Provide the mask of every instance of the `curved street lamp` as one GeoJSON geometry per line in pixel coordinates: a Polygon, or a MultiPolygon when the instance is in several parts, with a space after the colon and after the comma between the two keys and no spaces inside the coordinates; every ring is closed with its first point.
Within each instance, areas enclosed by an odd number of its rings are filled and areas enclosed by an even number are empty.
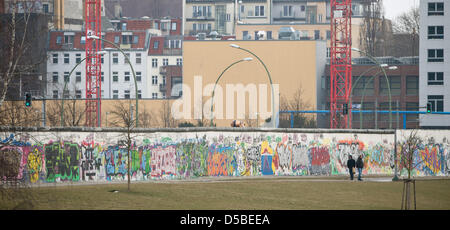
{"type": "MultiPolygon", "coordinates": [[[[364,87],[361,100],[361,106],[363,103],[364,99],[367,86],[367,84],[371,82],[375,76],[376,76],[382,71],[379,71],[373,75],[364,86],[364,87]]],[[[363,119],[361,111],[360,112],[360,128],[362,127],[362,123],[363,119]]],[[[399,67],[395,66],[391,66],[387,68],[390,70],[395,70],[399,67]]],[[[387,67],[388,65],[384,64],[386,65],[384,65],[379,67],[387,67]]],[[[383,68],[381,69],[385,70],[383,68]]]]}
{"type": "Polygon", "coordinates": [[[276,128],[277,124],[276,126],[275,110],[274,91],[272,79],[267,67],[261,59],[255,54],[249,50],[241,47],[238,45],[234,44],[230,44],[230,47],[239,49],[244,51],[250,54],[256,58],[258,59],[258,60],[263,66],[267,74],[271,86],[272,106],[272,119],[271,117],[272,123],[274,128],[276,128]]]}
{"type": "Polygon", "coordinates": [[[370,55],[363,51],[357,48],[351,48],[351,50],[358,52],[359,52],[365,55],[371,60],[375,62],[381,69],[385,77],[388,88],[389,104],[389,129],[393,128],[392,127],[392,110],[391,99],[391,95],[390,84],[386,73],[384,69],[384,68],[381,67],[382,65],[380,62],[370,55]]]}
{"type": "Polygon", "coordinates": [[[89,58],[96,55],[103,55],[107,53],[106,51],[100,51],[96,53],[96,54],[88,56],[82,59],[73,67],[68,76],[68,82],[67,80],[66,82],[64,78],[64,80],[65,84],[64,83],[63,94],[62,100],[61,115],[60,124],[62,128],[64,125],[64,115],[63,117],[64,111],[64,98],[65,100],[64,94],[66,90],[67,86],[67,84],[70,79],[70,77],[76,68],[83,62],[88,58],[89,58]]]}
{"type": "Polygon", "coordinates": [[[249,57],[250,58],[245,58],[234,62],[228,66],[228,67],[224,69],[217,79],[214,86],[212,93],[211,106],[211,118],[210,125],[212,128],[213,124],[213,110],[214,100],[215,90],[219,80],[220,80],[224,73],[234,65],[235,65],[241,62],[248,61],[252,61],[253,59],[249,57]]]}
{"type": "Polygon", "coordinates": [[[93,35],[85,37],[88,39],[95,39],[100,40],[109,44],[113,46],[121,52],[124,56],[126,60],[130,66],[133,75],[135,86],[136,107],[136,127],[138,127],[138,105],[138,89],[136,77],[136,74],[132,64],[131,63],[128,56],[125,53],[118,45],[112,42],[99,37],[94,35],[93,35]]]}

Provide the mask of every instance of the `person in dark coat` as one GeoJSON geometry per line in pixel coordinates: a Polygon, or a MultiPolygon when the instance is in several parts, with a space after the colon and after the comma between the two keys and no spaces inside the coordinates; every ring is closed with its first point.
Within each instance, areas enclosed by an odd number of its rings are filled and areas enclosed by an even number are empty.
{"type": "Polygon", "coordinates": [[[356,163],[356,167],[358,170],[358,181],[362,181],[361,177],[362,175],[362,170],[364,166],[364,161],[363,163],[362,155],[360,155],[357,160],[356,163]]]}
{"type": "Polygon", "coordinates": [[[353,157],[350,154],[349,156],[349,160],[347,162],[347,167],[349,168],[350,178],[352,181],[353,179],[355,164],[355,160],[351,158],[353,157]]]}

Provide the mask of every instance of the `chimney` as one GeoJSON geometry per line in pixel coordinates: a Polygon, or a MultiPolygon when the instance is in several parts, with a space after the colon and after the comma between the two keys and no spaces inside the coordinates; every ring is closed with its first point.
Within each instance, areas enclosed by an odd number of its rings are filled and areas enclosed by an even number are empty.
{"type": "Polygon", "coordinates": [[[117,18],[121,18],[122,16],[122,8],[120,4],[121,3],[117,1],[116,3],[115,1],[114,8],[114,17],[117,18]]]}

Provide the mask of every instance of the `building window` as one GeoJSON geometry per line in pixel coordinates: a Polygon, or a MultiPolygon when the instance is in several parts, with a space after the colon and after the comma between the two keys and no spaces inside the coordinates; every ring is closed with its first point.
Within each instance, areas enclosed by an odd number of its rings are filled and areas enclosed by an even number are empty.
{"type": "Polygon", "coordinates": [[[303,4],[300,8],[302,12],[305,11],[305,6],[303,4]]]}
{"type": "Polygon", "coordinates": [[[80,90],[76,90],[76,98],[79,99],[81,98],[82,91],[80,90]]]}
{"type": "Polygon", "coordinates": [[[152,98],[155,99],[157,98],[157,93],[152,93],[152,98]]]}
{"type": "Polygon", "coordinates": [[[47,14],[48,12],[49,14],[49,5],[47,4],[43,4],[43,13],[47,14]]]}
{"type": "Polygon", "coordinates": [[[166,83],[166,76],[162,76],[162,85],[164,85],[165,87],[166,83]]]}
{"type": "Polygon", "coordinates": [[[272,31],[266,31],[266,39],[268,40],[272,40],[272,31]]]}
{"type": "Polygon", "coordinates": [[[331,48],[326,48],[326,57],[329,58],[331,57],[331,48]]]}
{"type": "Polygon", "coordinates": [[[374,83],[373,79],[371,80],[370,81],[371,77],[365,76],[360,77],[362,78],[352,78],[353,84],[352,82],[353,88],[352,95],[355,96],[362,96],[364,91],[364,95],[366,95],[371,96],[369,95],[374,95],[374,83]],[[358,82],[357,81],[356,83],[357,79],[359,79],[358,82]],[[364,90],[365,88],[365,92],[364,90]]]}
{"type": "Polygon", "coordinates": [[[114,72],[112,73],[113,77],[113,82],[118,82],[118,77],[119,79],[118,74],[118,72],[114,72]]]}
{"type": "Polygon", "coordinates": [[[264,10],[264,6],[255,6],[255,16],[261,16],[259,17],[265,16],[264,10]]]}
{"type": "Polygon", "coordinates": [[[62,36],[57,36],[56,39],[56,44],[61,44],[62,42],[62,36]]]}
{"type": "Polygon", "coordinates": [[[182,66],[182,58],[177,58],[177,66],[182,66]]]}
{"type": "Polygon", "coordinates": [[[57,99],[58,97],[58,90],[54,90],[53,93],[53,99],[57,99]]]}
{"type": "Polygon", "coordinates": [[[101,82],[104,82],[104,72],[101,72],[101,82]]]}
{"type": "Polygon", "coordinates": [[[142,72],[136,72],[136,81],[139,82],[142,80],[142,72]]]}
{"type": "Polygon", "coordinates": [[[154,49],[158,49],[159,45],[159,41],[154,41],[153,48],[154,49]]]}
{"type": "Polygon", "coordinates": [[[442,2],[431,2],[433,3],[428,3],[428,16],[434,16],[438,15],[439,16],[444,15],[444,3],[442,2]]]}
{"type": "Polygon", "coordinates": [[[248,35],[249,37],[248,32],[249,31],[243,31],[243,38],[241,39],[245,40],[249,40],[248,35]]]}
{"type": "Polygon", "coordinates": [[[231,14],[226,14],[226,21],[229,22],[231,21],[231,14]]]}
{"type": "Polygon", "coordinates": [[[154,68],[158,67],[158,59],[154,58],[152,60],[152,67],[154,68]]]}
{"type": "Polygon", "coordinates": [[[58,64],[58,54],[53,54],[53,64],[58,64]]]}
{"type": "Polygon", "coordinates": [[[140,90],[138,90],[138,98],[141,99],[142,97],[142,91],[140,90]]]}
{"type": "Polygon", "coordinates": [[[384,77],[380,77],[379,79],[380,89],[380,94],[383,95],[389,95],[389,90],[390,88],[391,95],[400,95],[401,93],[401,77],[399,76],[388,76],[389,84],[389,89],[384,77]]]}
{"type": "Polygon", "coordinates": [[[118,91],[119,90],[113,90],[113,99],[118,99],[119,98],[118,91]]]}
{"type": "Polygon", "coordinates": [[[70,81],[69,76],[69,72],[64,72],[64,82],[66,83],[70,81]]]}
{"type": "Polygon", "coordinates": [[[444,83],[444,73],[442,72],[428,72],[428,85],[443,85],[444,83]]]}
{"type": "Polygon", "coordinates": [[[128,64],[128,60],[131,58],[131,54],[129,53],[125,53],[124,60],[124,64],[128,64]]]}
{"type": "Polygon", "coordinates": [[[72,35],[65,35],[64,38],[64,43],[67,44],[73,44],[74,36],[72,35]]]}
{"type": "Polygon", "coordinates": [[[158,83],[158,76],[152,76],[152,85],[157,85],[158,83]]]}
{"type": "Polygon", "coordinates": [[[76,72],[76,82],[81,82],[81,72],[76,72]]]}
{"type": "Polygon", "coordinates": [[[290,18],[292,15],[292,6],[288,5],[290,6],[283,6],[283,16],[285,17],[289,16],[290,18]]]}
{"type": "Polygon", "coordinates": [[[418,95],[419,93],[419,77],[417,76],[407,76],[406,79],[406,94],[409,95],[418,95]]]}
{"type": "Polygon", "coordinates": [[[328,30],[326,32],[326,39],[329,40],[331,39],[331,32],[332,31],[328,30]]]}
{"type": "Polygon", "coordinates": [[[442,49],[428,49],[428,62],[444,62],[444,50],[442,49]]]}
{"type": "Polygon", "coordinates": [[[58,83],[58,72],[53,72],[52,79],[53,77],[52,81],[53,80],[52,82],[54,83],[58,83]]]}
{"type": "Polygon", "coordinates": [[[127,23],[122,23],[122,31],[126,31],[127,29],[127,23]]]}
{"type": "Polygon", "coordinates": [[[118,55],[118,53],[113,53],[113,64],[118,64],[119,61],[117,60],[119,60],[118,55]]]}
{"type": "Polygon", "coordinates": [[[163,59],[163,66],[167,66],[168,64],[168,59],[164,58],[166,59],[163,59]]]}
{"type": "Polygon", "coordinates": [[[70,55],[68,54],[64,54],[64,64],[69,64],[70,62],[70,55]]]}
{"type": "Polygon", "coordinates": [[[122,35],[122,44],[131,44],[133,40],[132,41],[133,37],[132,35],[122,35]]]}
{"type": "Polygon", "coordinates": [[[136,64],[141,64],[142,62],[142,57],[141,53],[136,53],[136,64]]]}
{"type": "Polygon", "coordinates": [[[130,80],[130,72],[124,72],[124,80],[125,82],[129,82],[130,80]]]}
{"type": "Polygon", "coordinates": [[[124,90],[124,97],[125,99],[129,99],[130,97],[130,90],[124,90]]]}
{"type": "Polygon", "coordinates": [[[444,110],[444,96],[442,95],[429,95],[428,98],[428,103],[431,103],[432,111],[433,112],[443,112],[444,110]]]}
{"type": "Polygon", "coordinates": [[[86,42],[86,37],[85,36],[81,36],[80,43],[81,44],[85,44],[86,42]]]}
{"type": "Polygon", "coordinates": [[[120,42],[120,36],[115,36],[114,39],[114,43],[119,44],[120,42]]]}
{"type": "Polygon", "coordinates": [[[444,37],[444,26],[428,26],[428,39],[443,39],[444,37]]]}
{"type": "Polygon", "coordinates": [[[81,55],[82,54],[78,53],[76,55],[76,62],[77,64],[81,62],[81,55]]]}
{"type": "Polygon", "coordinates": [[[176,22],[172,22],[172,26],[171,29],[172,31],[176,31],[177,29],[177,23],[176,22]]]}

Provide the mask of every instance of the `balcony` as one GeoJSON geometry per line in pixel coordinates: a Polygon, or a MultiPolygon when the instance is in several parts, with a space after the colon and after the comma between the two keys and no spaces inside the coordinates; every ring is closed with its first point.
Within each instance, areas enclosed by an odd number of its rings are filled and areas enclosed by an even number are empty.
{"type": "Polygon", "coordinates": [[[182,54],[182,50],[181,49],[177,49],[173,48],[175,49],[163,49],[163,55],[180,55],[182,54]]]}
{"type": "Polygon", "coordinates": [[[166,92],[167,90],[167,85],[165,84],[159,84],[159,91],[162,92],[166,92]]]}
{"type": "Polygon", "coordinates": [[[167,74],[167,70],[166,66],[161,66],[160,69],[160,74],[162,75],[166,75],[167,74]]]}

